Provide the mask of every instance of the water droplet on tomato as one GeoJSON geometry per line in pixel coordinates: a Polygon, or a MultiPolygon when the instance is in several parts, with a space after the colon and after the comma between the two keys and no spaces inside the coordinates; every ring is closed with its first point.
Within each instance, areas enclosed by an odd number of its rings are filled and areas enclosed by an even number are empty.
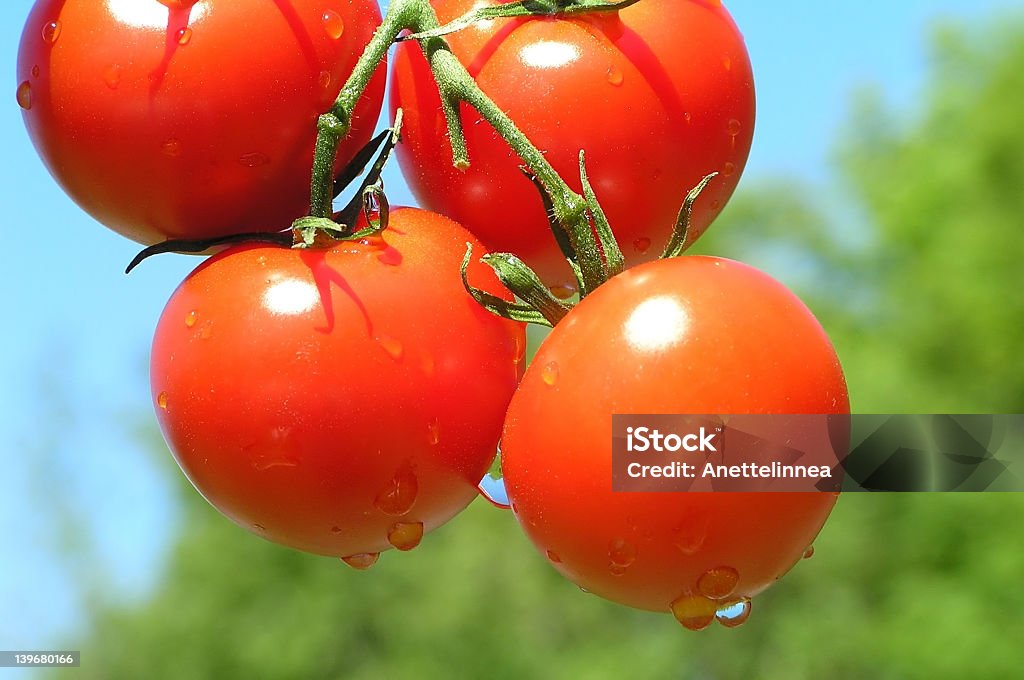
{"type": "Polygon", "coordinates": [[[721,600],[732,594],[739,582],[739,573],[734,568],[727,566],[723,566],[710,569],[700,576],[697,582],[697,590],[699,594],[708,599],[721,600]]]}
{"type": "Polygon", "coordinates": [[[422,522],[398,522],[389,529],[387,537],[388,541],[392,546],[401,551],[406,551],[411,550],[420,544],[423,534],[423,526],[422,522]]]}
{"type": "Polygon", "coordinates": [[[254,168],[263,166],[269,163],[269,158],[264,154],[257,152],[244,154],[238,158],[238,162],[245,167],[254,168]]]}
{"type": "Polygon", "coordinates": [[[105,69],[103,75],[103,80],[109,88],[113,90],[118,88],[121,82],[122,74],[121,66],[117,64],[112,64],[105,69]]]}
{"type": "Polygon", "coordinates": [[[62,25],[58,19],[45,24],[42,29],[42,37],[45,42],[52,45],[57,41],[61,33],[62,25]]]}
{"type": "Polygon", "coordinates": [[[41,69],[38,65],[34,65],[31,70],[31,73],[32,77],[37,78],[39,77],[41,73],[41,69]]]}
{"type": "Polygon", "coordinates": [[[692,114],[689,112],[684,112],[684,119],[687,124],[690,124],[692,121],[692,114]]]}
{"type": "Polygon", "coordinates": [[[179,157],[182,152],[182,143],[176,139],[169,139],[161,144],[161,152],[166,156],[173,158],[179,157]]]}
{"type": "Polygon", "coordinates": [[[674,533],[674,545],[685,555],[695,555],[703,546],[706,538],[708,525],[708,521],[706,517],[696,515],[687,519],[674,533]]]}
{"type": "Polygon", "coordinates": [[[807,548],[803,554],[802,559],[809,559],[814,556],[815,550],[813,544],[807,548]]]}
{"type": "Polygon", "coordinates": [[[321,71],[318,77],[318,84],[321,89],[325,89],[329,88],[332,81],[332,77],[329,71],[323,70],[325,71],[321,71]]]}
{"type": "Polygon", "coordinates": [[[670,606],[672,612],[679,623],[689,630],[697,631],[705,629],[714,621],[719,605],[715,602],[699,595],[686,594],[672,602],[670,606]]]}
{"type": "Polygon", "coordinates": [[[415,504],[418,492],[418,480],[410,467],[406,466],[398,471],[394,477],[383,490],[379,492],[374,501],[374,506],[385,514],[393,516],[405,515],[415,504]]]}
{"type": "Polygon", "coordinates": [[[614,65],[607,70],[607,81],[613,86],[617,87],[622,85],[624,80],[624,76],[621,70],[614,65]]]}
{"type": "Polygon", "coordinates": [[[404,354],[404,348],[402,344],[399,340],[386,336],[380,336],[377,340],[378,343],[391,358],[396,361],[401,361],[404,354]]]}
{"type": "Polygon", "coordinates": [[[32,87],[30,81],[24,81],[18,86],[16,94],[17,102],[22,109],[26,111],[32,109],[32,87]]]}
{"type": "Polygon", "coordinates": [[[263,525],[258,523],[254,523],[252,527],[258,531],[262,532],[266,531],[266,527],[263,525]]]}
{"type": "Polygon", "coordinates": [[[553,563],[561,563],[562,561],[558,554],[551,550],[547,550],[546,555],[549,561],[553,563]]]}
{"type": "Polygon", "coordinates": [[[749,618],[751,610],[751,600],[745,597],[722,606],[716,612],[715,619],[722,625],[729,628],[734,628],[739,626],[746,622],[749,618]]]}
{"type": "Polygon", "coordinates": [[[633,240],[633,246],[635,251],[640,254],[644,254],[648,252],[652,244],[652,239],[645,237],[641,237],[633,240]]]}
{"type": "Polygon", "coordinates": [[[188,44],[192,38],[193,32],[191,28],[185,27],[177,31],[176,36],[178,44],[183,46],[188,44]]]}
{"type": "Polygon", "coordinates": [[[185,323],[186,327],[190,328],[194,327],[198,319],[198,313],[196,310],[192,310],[186,315],[185,319],[185,323]]]}
{"type": "Polygon", "coordinates": [[[437,419],[435,417],[428,425],[428,442],[433,446],[439,445],[440,440],[440,425],[437,419]]]}
{"type": "Polygon", "coordinates": [[[740,122],[736,119],[730,119],[727,124],[729,135],[735,137],[740,133],[742,126],[740,122]]]}
{"type": "Polygon", "coordinates": [[[379,559],[379,553],[360,553],[339,558],[347,565],[357,570],[366,570],[373,566],[379,559]]]}
{"type": "Polygon", "coordinates": [[[336,525],[331,527],[330,531],[334,534],[339,534],[343,532],[342,528],[336,525]]]}
{"type": "Polygon", "coordinates": [[[609,562],[612,567],[618,567],[624,569],[630,566],[636,561],[638,554],[637,548],[624,539],[617,538],[610,542],[608,550],[609,554],[609,562]]]}
{"type": "Polygon", "coordinates": [[[159,392],[157,399],[157,404],[161,410],[166,410],[168,407],[168,395],[166,391],[159,392]]]}
{"type": "Polygon", "coordinates": [[[577,292],[576,287],[566,284],[551,287],[549,290],[555,297],[561,300],[566,300],[572,298],[577,292]]]}
{"type": "Polygon", "coordinates": [[[723,59],[723,65],[726,71],[731,71],[732,67],[732,62],[731,58],[727,57],[723,59]]]}
{"type": "Polygon", "coordinates": [[[736,165],[731,162],[726,162],[723,167],[722,175],[726,177],[732,176],[736,171],[736,165]]]}
{"type": "Polygon", "coordinates": [[[325,31],[330,38],[336,40],[341,38],[345,29],[345,25],[341,16],[332,10],[325,10],[322,16],[322,20],[325,31]]]}
{"type": "Polygon", "coordinates": [[[556,362],[549,362],[542,370],[541,376],[544,383],[549,386],[554,386],[558,380],[559,374],[559,369],[556,362]]]}
{"type": "Polygon", "coordinates": [[[504,510],[514,509],[509,500],[505,483],[502,478],[496,478],[487,473],[482,479],[478,485],[478,491],[489,503],[498,508],[504,510]]]}

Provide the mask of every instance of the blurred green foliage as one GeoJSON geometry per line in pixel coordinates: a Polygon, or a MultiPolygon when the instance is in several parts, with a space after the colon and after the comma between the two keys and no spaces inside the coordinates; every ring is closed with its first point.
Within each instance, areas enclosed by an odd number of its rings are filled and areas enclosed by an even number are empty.
{"type": "MultiPolygon", "coordinates": [[[[1019,677],[1024,658],[1024,593],[1016,586],[1024,567],[1024,495],[847,495],[840,502],[817,544],[816,555],[755,601],[751,621],[737,630],[684,631],[670,616],[631,611],[582,593],[555,573],[520,534],[511,516],[479,502],[410,554],[387,553],[369,573],[355,572],[336,560],[308,556],[265,543],[229,524],[180,481],[184,527],[156,592],[145,602],[97,608],[87,635],[79,678],[303,679],[420,678],[638,678],[893,679],[1019,677]]],[[[944,30],[936,41],[932,81],[914,119],[900,119],[866,94],[839,153],[846,196],[835,202],[813,188],[782,181],[744,189],[700,249],[752,262],[771,271],[802,293],[835,340],[849,377],[855,410],[862,412],[1024,412],[1024,365],[1016,356],[1024,341],[1024,298],[1021,294],[1024,227],[1024,23],[1005,22],[978,31],[944,30]]]]}

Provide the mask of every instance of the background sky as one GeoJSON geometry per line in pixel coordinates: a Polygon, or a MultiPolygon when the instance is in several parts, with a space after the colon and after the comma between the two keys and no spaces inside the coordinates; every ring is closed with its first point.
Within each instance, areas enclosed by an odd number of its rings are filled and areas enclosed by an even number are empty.
{"type": "MultiPolygon", "coordinates": [[[[0,250],[0,283],[3,293],[0,339],[0,649],[46,649],[83,623],[78,591],[71,587],[74,565],[58,559],[61,546],[74,538],[90,568],[98,568],[115,588],[103,596],[115,600],[142,596],[157,576],[160,561],[176,526],[174,509],[161,477],[133,438],[151,415],[146,365],[151,334],[167,297],[199,259],[168,255],[148,261],[128,278],[121,271],[139,248],[95,223],[62,194],[34,153],[15,101],[14,66],[22,25],[32,3],[28,0],[0,2],[0,69],[8,94],[0,100],[0,188],[4,245],[0,250]],[[72,509],[81,525],[56,527],[42,510],[51,503],[72,509]]],[[[740,189],[757,179],[782,174],[799,177],[827,190],[829,183],[829,149],[845,122],[852,92],[862,85],[877,86],[897,108],[911,114],[924,72],[928,29],[938,20],[965,21],[1017,4],[1006,0],[905,0],[899,3],[839,4],[791,0],[734,0],[726,3],[745,35],[755,71],[759,115],[751,158],[740,189]]],[[[412,201],[393,165],[387,184],[393,205],[412,201]]],[[[0,678],[25,676],[19,671],[0,671],[0,678]]]]}

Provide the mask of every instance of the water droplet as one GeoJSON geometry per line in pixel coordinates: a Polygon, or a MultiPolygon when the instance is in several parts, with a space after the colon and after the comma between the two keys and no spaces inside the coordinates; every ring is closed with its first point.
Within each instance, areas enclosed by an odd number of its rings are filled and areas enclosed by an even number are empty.
{"type": "Polygon", "coordinates": [[[412,508],[416,500],[418,492],[418,480],[409,466],[401,468],[384,489],[379,492],[374,501],[374,506],[386,515],[397,516],[404,515],[412,508]]]}
{"type": "Polygon", "coordinates": [[[212,335],[212,322],[207,322],[201,326],[199,333],[201,340],[208,340],[212,335]]]}
{"type": "Polygon", "coordinates": [[[734,628],[739,626],[746,622],[749,618],[751,610],[751,600],[745,597],[722,606],[716,612],[715,619],[722,625],[728,628],[734,628]]]}
{"type": "Polygon", "coordinates": [[[489,474],[486,474],[478,485],[478,491],[487,501],[497,508],[505,510],[512,509],[515,511],[509,500],[505,483],[503,479],[496,479],[489,474]]]}
{"type": "Polygon", "coordinates": [[[525,335],[520,332],[516,332],[512,337],[513,360],[515,364],[519,364],[524,361],[526,354],[526,342],[525,335]]]}
{"type": "Polygon", "coordinates": [[[637,548],[622,538],[615,538],[609,545],[609,560],[611,565],[625,568],[630,566],[636,561],[638,553],[637,548]]]}
{"type": "Polygon", "coordinates": [[[332,10],[325,10],[322,16],[322,20],[325,31],[330,38],[336,40],[341,38],[345,29],[345,25],[341,16],[332,10]]]}
{"type": "Polygon", "coordinates": [[[547,550],[546,553],[547,558],[553,563],[561,563],[562,561],[558,554],[551,550],[547,550]]]}
{"type": "Polygon", "coordinates": [[[103,77],[105,84],[111,89],[117,89],[121,82],[122,75],[121,72],[122,70],[119,64],[113,64],[104,69],[103,77]]]}
{"type": "Polygon", "coordinates": [[[266,527],[264,525],[257,523],[253,523],[253,528],[260,532],[266,531],[266,527]]]}
{"type": "Polygon", "coordinates": [[[157,404],[161,410],[166,410],[168,407],[168,395],[166,391],[163,391],[159,393],[157,400],[157,404]]]}
{"type": "Polygon", "coordinates": [[[378,343],[391,358],[396,361],[401,361],[404,355],[404,348],[402,344],[399,340],[386,336],[380,336],[377,340],[378,343]]]}
{"type": "Polygon", "coordinates": [[[17,102],[22,109],[29,110],[32,108],[32,88],[29,81],[24,81],[18,86],[16,94],[17,102]]]}
{"type": "Polygon", "coordinates": [[[810,559],[815,554],[815,549],[813,545],[812,545],[807,548],[803,554],[802,559],[810,559]]]}
{"type": "Polygon", "coordinates": [[[549,290],[555,297],[561,300],[566,300],[572,298],[577,292],[577,288],[571,285],[565,284],[564,285],[552,286],[549,290]]]}
{"type": "Polygon", "coordinates": [[[31,73],[32,77],[37,78],[39,77],[41,73],[41,69],[38,65],[34,65],[31,70],[31,73]]]}
{"type": "Polygon", "coordinates": [[[168,157],[175,158],[180,156],[182,152],[182,143],[176,139],[169,139],[161,144],[161,152],[168,157]]]}
{"type": "Polygon", "coordinates": [[[739,120],[734,119],[730,119],[728,123],[728,131],[731,136],[735,137],[740,133],[742,126],[739,120]]]}
{"type": "Polygon", "coordinates": [[[543,382],[549,386],[554,386],[558,380],[559,374],[558,366],[556,362],[549,362],[542,370],[541,375],[543,382]]]}
{"type": "Polygon", "coordinates": [[[318,79],[318,83],[320,88],[325,89],[329,88],[332,81],[332,77],[330,72],[325,70],[320,72],[318,79]]]}
{"type": "Polygon", "coordinates": [[[339,534],[343,532],[342,528],[336,525],[331,527],[330,531],[335,534],[339,534]]]}
{"type": "Polygon", "coordinates": [[[671,610],[676,619],[687,629],[695,631],[705,629],[714,621],[719,605],[713,601],[697,595],[684,595],[671,603],[671,610]]]}
{"type": "Polygon", "coordinates": [[[645,237],[641,237],[633,240],[633,246],[635,251],[640,254],[644,254],[648,252],[652,244],[652,239],[645,237]]]}
{"type": "Polygon", "coordinates": [[[176,37],[178,44],[183,46],[188,44],[192,38],[193,32],[191,28],[186,27],[181,29],[177,31],[176,37]]]}
{"type": "Polygon", "coordinates": [[[428,425],[428,442],[433,446],[439,445],[440,440],[440,425],[437,419],[435,417],[428,425]]]}
{"type": "Polygon", "coordinates": [[[254,168],[269,164],[269,158],[264,154],[257,152],[243,154],[243,155],[239,157],[238,162],[245,167],[254,168]]]}
{"type": "Polygon", "coordinates": [[[732,176],[736,171],[736,165],[731,162],[726,162],[723,167],[722,175],[726,177],[732,176]]]}
{"type": "Polygon", "coordinates": [[[614,66],[611,66],[607,72],[607,81],[612,85],[617,87],[622,85],[624,80],[624,76],[621,70],[614,66]]]}
{"type": "Polygon", "coordinates": [[[708,518],[701,516],[694,516],[685,521],[676,531],[674,535],[674,545],[685,555],[695,555],[703,546],[706,538],[708,526],[708,518]]]}
{"type": "Polygon", "coordinates": [[[423,533],[423,524],[420,522],[398,522],[392,526],[387,535],[388,542],[397,549],[401,551],[407,551],[416,547],[422,539],[423,533]]]}
{"type": "Polygon", "coordinates": [[[62,27],[61,22],[55,20],[45,24],[42,29],[42,37],[45,42],[52,44],[56,43],[60,35],[62,27]]]}
{"type": "Polygon", "coordinates": [[[692,121],[692,114],[689,112],[684,112],[684,119],[687,124],[691,123],[692,121]]]}
{"type": "Polygon", "coordinates": [[[698,578],[697,585],[697,591],[705,598],[717,600],[723,599],[732,594],[739,582],[739,574],[734,568],[727,566],[711,568],[698,578]]]}
{"type": "Polygon", "coordinates": [[[732,62],[731,58],[727,57],[723,59],[723,65],[726,71],[731,71],[732,67],[732,62]]]}
{"type": "Polygon", "coordinates": [[[343,557],[340,559],[349,566],[357,570],[366,570],[373,566],[379,559],[379,553],[361,553],[343,557]]]}
{"type": "Polygon", "coordinates": [[[190,328],[194,327],[198,319],[198,313],[196,310],[192,310],[186,315],[185,319],[185,323],[186,327],[190,328]]]}

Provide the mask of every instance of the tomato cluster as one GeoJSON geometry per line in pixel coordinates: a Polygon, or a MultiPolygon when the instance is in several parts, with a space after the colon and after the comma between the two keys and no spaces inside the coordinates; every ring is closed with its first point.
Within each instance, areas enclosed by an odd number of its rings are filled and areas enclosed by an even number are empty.
{"type": "MultiPolygon", "coordinates": [[[[537,548],[561,573],[589,591],[633,607],[672,612],[688,628],[745,620],[750,599],[800,560],[836,501],[830,493],[623,493],[610,490],[611,418],[616,413],[848,413],[845,379],[828,338],[806,307],[779,283],[746,265],[718,258],[676,257],[652,261],[671,238],[699,238],[732,194],[747,159],[755,119],[751,66],[739,31],[720,1],[628,2],[621,8],[560,16],[490,18],[448,35],[440,51],[455,55],[488,98],[505,112],[573,190],[580,190],[579,152],[585,149],[592,186],[614,230],[628,270],[587,291],[551,230],[550,215],[493,120],[464,103],[453,109],[445,77],[425,55],[437,53],[436,37],[407,41],[398,49],[391,76],[392,101],[406,116],[398,160],[423,209],[368,204],[361,222],[301,238],[291,224],[310,210],[311,169],[321,113],[332,109],[382,17],[372,0],[293,0],[269,3],[215,0],[38,0],[28,18],[19,53],[17,95],[31,139],[57,181],[97,221],[145,245],[264,232],[295,234],[295,248],[269,242],[237,244],[205,260],[174,292],[156,329],[151,366],[153,402],[164,437],[182,470],[207,500],[240,526],[270,540],[366,568],[386,549],[408,550],[473,500],[499,446],[511,509],[537,548]],[[521,308],[479,256],[488,249],[513,253],[563,298],[580,291],[527,369],[523,324],[491,313],[521,308]],[[683,196],[713,173],[714,180],[677,219],[683,196]],[[462,133],[470,164],[453,164],[453,129],[462,133]]],[[[333,161],[336,173],[361,158],[384,98],[384,65],[366,77],[333,161]]],[[[441,24],[497,1],[440,0],[434,3],[441,24]]],[[[613,243],[594,251],[610,261],[613,243]]]]}

